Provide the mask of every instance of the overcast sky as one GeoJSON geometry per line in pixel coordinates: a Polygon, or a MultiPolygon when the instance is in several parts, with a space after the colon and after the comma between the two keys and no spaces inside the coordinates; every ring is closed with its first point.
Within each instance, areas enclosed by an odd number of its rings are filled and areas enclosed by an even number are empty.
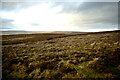
{"type": "Polygon", "coordinates": [[[0,17],[2,20],[2,25],[0,28],[1,29],[12,30],[17,30],[36,31],[96,31],[117,30],[118,28],[118,3],[116,2],[35,2],[37,3],[29,2],[2,2],[2,9],[0,10],[2,13],[0,16],[0,17]]]}

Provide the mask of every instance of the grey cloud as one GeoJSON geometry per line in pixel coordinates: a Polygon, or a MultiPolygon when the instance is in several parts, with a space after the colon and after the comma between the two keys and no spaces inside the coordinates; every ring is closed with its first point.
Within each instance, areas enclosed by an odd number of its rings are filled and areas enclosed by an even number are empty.
{"type": "Polygon", "coordinates": [[[2,23],[2,25],[1,29],[12,29],[17,28],[11,23],[2,23]]]}
{"type": "Polygon", "coordinates": [[[22,9],[28,8],[35,5],[39,5],[41,3],[33,2],[35,3],[29,2],[2,2],[2,10],[5,11],[18,11],[22,9]]]}
{"type": "Polygon", "coordinates": [[[2,3],[0,1],[0,11],[2,8],[2,3]]]}
{"type": "MultiPolygon", "coordinates": [[[[64,3],[57,3],[58,5],[62,5],[63,7],[63,11],[61,12],[68,13],[73,13],[74,16],[74,12],[75,13],[79,15],[83,15],[82,19],[84,19],[81,21],[84,21],[84,24],[94,24],[98,23],[109,24],[114,24],[114,25],[118,24],[118,3],[116,2],[86,2],[81,4],[79,3],[73,3],[73,5],[71,1],[70,4],[64,3]]],[[[79,18],[77,22],[78,24],[79,22],[79,18]]]]}
{"type": "MultiPolygon", "coordinates": [[[[72,13],[73,15],[75,14],[82,15],[82,23],[83,21],[82,25],[80,21],[81,16],[79,17],[78,15],[78,19],[73,21],[72,25],[80,27],[86,27],[86,29],[89,28],[103,28],[107,27],[106,28],[110,27],[113,28],[113,25],[117,25],[118,23],[118,3],[116,2],[86,2],[82,3],[78,2],[51,2],[52,3],[51,8],[54,7],[58,6],[62,6],[63,8],[63,10],[59,13],[69,13],[67,14],[72,13]]],[[[4,3],[3,1],[2,6],[2,10],[5,11],[18,11],[22,9],[37,5],[40,5],[41,3],[21,2],[6,2],[4,3]]],[[[14,26],[11,22],[13,21],[11,20],[3,20],[3,25],[5,29],[5,27],[14,26]]],[[[33,24],[31,25],[39,26],[39,24],[33,24]]]]}
{"type": "Polygon", "coordinates": [[[59,5],[63,6],[63,12],[72,12],[70,13],[75,12],[73,13],[78,12],[76,13],[81,12],[86,11],[84,12],[95,9],[99,9],[103,8],[108,7],[112,9],[112,7],[115,7],[119,4],[116,2],[86,2],[82,3],[78,2],[57,2],[56,4],[55,2],[53,6],[58,6],[59,5]]]}
{"type": "Polygon", "coordinates": [[[84,21],[85,24],[100,23],[107,24],[118,24],[118,17],[116,16],[108,16],[110,17],[105,16],[101,16],[100,18],[95,17],[86,19],[81,20],[84,21]]]}
{"type": "Polygon", "coordinates": [[[2,29],[11,29],[15,27],[14,24],[11,23],[15,20],[7,19],[2,19],[2,23],[0,23],[1,24],[2,24],[1,30],[2,29]]]}
{"type": "Polygon", "coordinates": [[[2,23],[9,23],[14,21],[15,20],[9,19],[2,19],[2,23]]]}

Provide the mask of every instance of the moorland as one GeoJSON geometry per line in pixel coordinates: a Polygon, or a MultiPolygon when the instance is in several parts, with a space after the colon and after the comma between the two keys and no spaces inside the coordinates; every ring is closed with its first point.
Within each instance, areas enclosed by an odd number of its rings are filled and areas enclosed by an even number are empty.
{"type": "Polygon", "coordinates": [[[2,78],[27,78],[54,79],[78,78],[120,78],[120,32],[119,30],[117,31],[99,32],[95,32],[84,34],[65,34],[59,33],[55,34],[47,33],[27,34],[7,35],[2,35],[2,78]]]}

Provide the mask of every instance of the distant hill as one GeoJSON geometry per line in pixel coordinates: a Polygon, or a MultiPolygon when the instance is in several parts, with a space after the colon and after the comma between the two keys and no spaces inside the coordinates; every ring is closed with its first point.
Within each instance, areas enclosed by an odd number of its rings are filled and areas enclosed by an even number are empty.
{"type": "Polygon", "coordinates": [[[62,34],[60,33],[65,34],[84,34],[89,32],[84,32],[72,31],[54,31],[50,33],[62,34]]]}
{"type": "Polygon", "coordinates": [[[2,31],[2,34],[0,35],[7,35],[20,34],[27,34],[38,33],[34,31],[2,31]]]}
{"type": "MultiPolygon", "coordinates": [[[[14,31],[11,30],[9,31],[0,31],[3,33],[0,33],[0,35],[8,35],[21,34],[34,34],[38,33],[36,34],[43,33],[56,34],[84,34],[93,33],[91,34],[98,33],[102,33],[111,32],[115,32],[113,31],[108,31],[94,32],[86,32],[72,31],[18,31],[12,30],[14,31]]],[[[120,30],[114,30],[116,31],[120,31],[120,30]]]]}
{"type": "Polygon", "coordinates": [[[40,33],[44,33],[57,34],[84,34],[88,32],[83,32],[69,31],[2,31],[2,34],[0,35],[7,35],[20,34],[27,34],[40,33]]]}

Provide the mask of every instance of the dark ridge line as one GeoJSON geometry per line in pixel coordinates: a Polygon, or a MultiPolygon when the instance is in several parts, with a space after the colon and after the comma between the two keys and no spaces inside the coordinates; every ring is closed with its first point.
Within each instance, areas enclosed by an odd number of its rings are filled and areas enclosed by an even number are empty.
{"type": "MultiPolygon", "coordinates": [[[[67,33],[29,33],[27,34],[16,34],[4,35],[1,36],[16,36],[29,35],[52,35],[50,34],[55,35],[59,35],[57,34],[61,35],[65,35],[65,34],[69,35],[73,34],[71,35],[75,35],[77,34],[67,33]]],[[[120,32],[120,30],[116,30],[112,31],[106,31],[94,32],[77,32],[79,31],[75,32],[73,30],[73,33],[82,34],[90,34],[103,33],[116,32],[120,32]]],[[[58,31],[61,32],[62,32],[62,31],[58,31]]],[[[63,31],[63,32],[64,32],[65,31],[63,31]]],[[[67,32],[67,31],[66,30],[66,32],[67,32]]],[[[69,31],[68,30],[68,32],[69,32],[69,31]]],[[[71,32],[72,32],[72,31],[71,30],[71,32]]]]}
{"type": "MultiPolygon", "coordinates": [[[[2,45],[12,45],[17,44],[26,43],[27,41],[27,39],[23,40],[21,40],[17,42],[8,43],[10,42],[6,43],[2,43],[2,45]]],[[[45,40],[50,40],[58,38],[62,38],[72,36],[76,36],[74,35],[67,35],[63,36],[60,36],[52,38],[49,38],[45,40]]],[[[44,40],[38,40],[34,41],[29,41],[31,42],[42,41],[46,41],[44,40]]],[[[63,33],[62,35],[64,35],[63,33]]],[[[50,35],[51,35],[51,34],[50,33],[50,35]]]]}
{"type": "MultiPolygon", "coordinates": [[[[103,33],[101,34],[108,33],[120,32],[120,30],[115,30],[117,31],[111,31],[97,32],[89,32],[91,33],[87,32],[89,33],[79,34],[57,34],[53,33],[55,34],[51,33],[53,34],[48,33],[38,34],[27,34],[27,35],[31,36],[29,35],[63,35],[65,36],[60,36],[52,38],[49,38],[45,40],[50,40],[58,38],[62,38],[71,36],[75,36],[84,35],[95,34],[99,34],[103,33]]],[[[4,40],[4,44],[2,41],[2,45],[10,45],[17,44],[26,43],[27,41],[27,39],[23,40],[22,40],[15,42],[10,42],[12,43],[6,42],[4,40]]],[[[4,35],[7,36],[20,36],[21,34],[17,35],[4,35]]],[[[29,41],[31,42],[42,41],[46,41],[44,40],[38,40],[34,41],[29,41]]],[[[26,34],[24,34],[22,35],[26,36],[26,34]]]]}

